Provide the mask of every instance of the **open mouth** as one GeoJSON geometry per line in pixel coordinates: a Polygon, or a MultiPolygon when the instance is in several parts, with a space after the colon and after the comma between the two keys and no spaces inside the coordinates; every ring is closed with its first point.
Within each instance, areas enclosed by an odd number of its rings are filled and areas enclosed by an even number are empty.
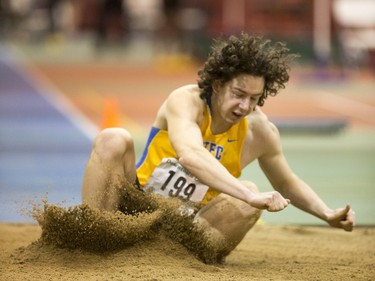
{"type": "Polygon", "coordinates": [[[235,112],[232,112],[233,115],[237,118],[242,118],[243,116],[243,114],[235,112]]]}

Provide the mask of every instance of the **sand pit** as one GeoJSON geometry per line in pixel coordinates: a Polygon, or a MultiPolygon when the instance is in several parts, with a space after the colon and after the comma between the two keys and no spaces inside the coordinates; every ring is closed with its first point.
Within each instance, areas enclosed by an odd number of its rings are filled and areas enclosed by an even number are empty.
{"type": "Polygon", "coordinates": [[[181,218],[169,209],[154,208],[151,212],[132,213],[125,214],[120,212],[104,214],[85,205],[75,206],[67,208],[47,204],[35,214],[39,224],[0,223],[0,280],[76,280],[80,281],[101,280],[293,280],[375,280],[375,227],[360,227],[351,233],[326,227],[257,224],[241,243],[226,259],[224,263],[218,264],[216,259],[220,260],[224,245],[205,237],[203,232],[193,226],[188,218],[181,218]]]}
{"type": "Polygon", "coordinates": [[[178,208],[182,202],[176,199],[165,199],[150,193],[145,193],[133,188],[123,188],[126,199],[126,208],[120,206],[121,212],[103,212],[84,204],[68,207],[48,204],[47,200],[34,205],[29,214],[39,223],[31,224],[0,223],[0,280],[76,280],[80,281],[101,280],[277,280],[375,280],[375,227],[357,227],[354,232],[348,233],[342,230],[319,226],[270,225],[259,223],[252,229],[238,247],[227,256],[225,241],[218,237],[213,237],[201,226],[194,223],[190,217],[182,215],[178,208]]]}
{"type": "Polygon", "coordinates": [[[374,280],[375,274],[374,264],[375,260],[375,228],[357,228],[352,234],[324,227],[279,226],[263,225],[256,225],[239,246],[228,256],[224,265],[208,265],[198,260],[184,246],[165,238],[159,237],[141,242],[122,250],[103,253],[95,253],[83,250],[63,249],[37,242],[41,234],[41,228],[35,224],[20,224],[0,223],[0,280],[76,280],[80,281],[99,280],[284,280],[374,280]]]}

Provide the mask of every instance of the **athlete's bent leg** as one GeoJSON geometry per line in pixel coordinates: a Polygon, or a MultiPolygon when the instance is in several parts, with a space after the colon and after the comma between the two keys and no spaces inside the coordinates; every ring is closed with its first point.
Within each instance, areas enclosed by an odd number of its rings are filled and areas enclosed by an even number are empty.
{"type": "Polygon", "coordinates": [[[131,183],[135,182],[136,173],[134,145],[132,137],[126,130],[118,128],[110,128],[102,131],[95,139],[93,149],[87,165],[83,181],[82,192],[82,201],[92,206],[104,210],[113,211],[117,209],[120,202],[121,194],[118,189],[116,189],[119,179],[126,180],[131,183]]]}
{"type": "MultiPolygon", "coordinates": [[[[228,253],[236,247],[242,240],[246,234],[255,224],[261,215],[261,210],[257,209],[242,201],[225,194],[221,194],[211,202],[202,208],[197,214],[195,220],[199,223],[205,226],[208,226],[213,235],[218,235],[222,238],[225,238],[228,243],[228,253]]],[[[255,184],[244,180],[245,185],[254,192],[259,192],[255,184]]]]}

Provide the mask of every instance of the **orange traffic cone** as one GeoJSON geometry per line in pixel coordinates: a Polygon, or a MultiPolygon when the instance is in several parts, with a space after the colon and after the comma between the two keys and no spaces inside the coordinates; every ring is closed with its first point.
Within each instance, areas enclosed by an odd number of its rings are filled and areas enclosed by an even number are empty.
{"type": "Polygon", "coordinates": [[[104,102],[104,106],[102,122],[101,127],[103,129],[113,127],[118,127],[121,125],[120,118],[120,114],[118,106],[118,102],[117,99],[113,98],[107,98],[104,102]]]}

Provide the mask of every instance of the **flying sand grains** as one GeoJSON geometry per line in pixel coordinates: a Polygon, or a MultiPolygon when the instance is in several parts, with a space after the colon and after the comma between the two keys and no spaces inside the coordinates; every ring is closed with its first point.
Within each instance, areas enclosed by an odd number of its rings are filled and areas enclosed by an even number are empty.
{"type": "Polygon", "coordinates": [[[140,191],[126,183],[120,183],[119,188],[123,193],[123,203],[119,207],[120,211],[110,212],[97,209],[85,204],[64,208],[44,202],[43,208],[34,208],[32,216],[37,220],[42,229],[41,242],[53,245],[60,248],[79,249],[98,252],[120,250],[133,245],[141,241],[154,238],[158,235],[162,235],[184,246],[195,256],[206,263],[221,263],[228,252],[228,244],[221,238],[212,236],[199,224],[187,215],[182,215],[179,209],[181,201],[177,199],[166,199],[154,194],[140,191]]]}
{"type": "Polygon", "coordinates": [[[146,213],[140,213],[135,216],[131,215],[126,215],[120,212],[107,212],[92,208],[85,204],[67,208],[68,209],[52,205],[46,204],[44,207],[43,219],[39,221],[42,228],[42,240],[47,243],[55,245],[62,248],[67,248],[74,249],[78,248],[100,252],[121,249],[134,244],[144,239],[148,239],[153,236],[152,225],[160,215],[160,212],[146,213]]]}

